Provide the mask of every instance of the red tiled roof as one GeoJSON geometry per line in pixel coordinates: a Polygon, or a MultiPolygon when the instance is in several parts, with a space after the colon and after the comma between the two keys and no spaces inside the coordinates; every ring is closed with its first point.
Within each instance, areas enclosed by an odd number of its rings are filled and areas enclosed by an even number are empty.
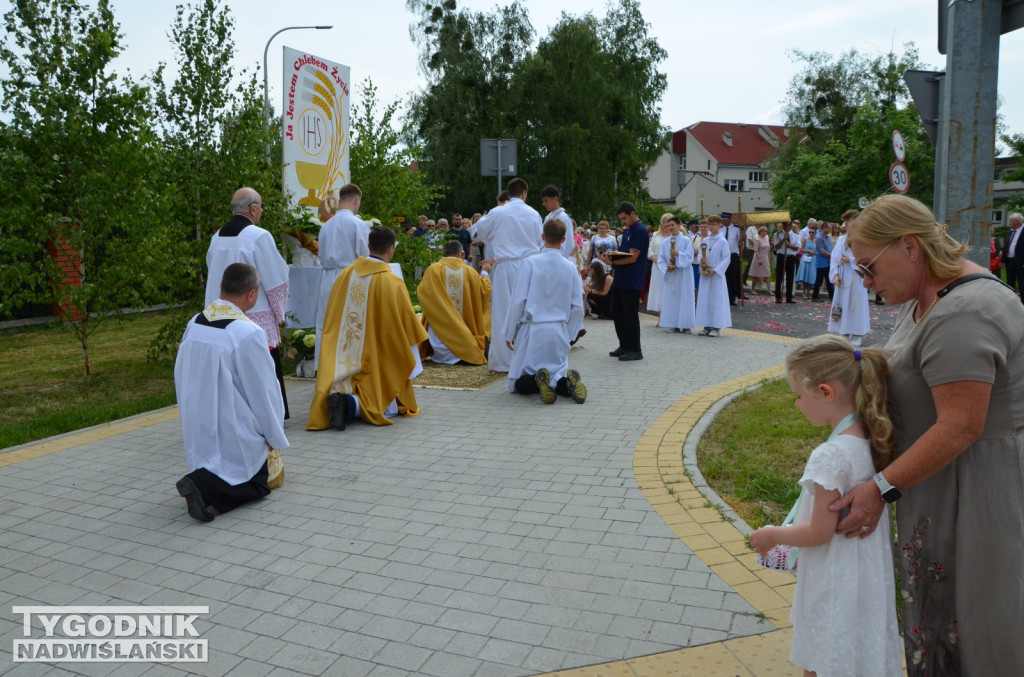
{"type": "MultiPolygon", "coordinates": [[[[679,136],[689,132],[694,138],[719,164],[736,165],[760,165],[775,149],[760,133],[761,125],[753,124],[708,122],[701,121],[675,133],[673,140],[673,152],[685,152],[685,139],[681,145],[682,150],[676,150],[679,136]],[[723,137],[726,131],[732,136],[732,146],[727,145],[723,137]]],[[[777,136],[780,144],[785,144],[788,140],[785,127],[776,125],[762,125],[777,136]]]]}

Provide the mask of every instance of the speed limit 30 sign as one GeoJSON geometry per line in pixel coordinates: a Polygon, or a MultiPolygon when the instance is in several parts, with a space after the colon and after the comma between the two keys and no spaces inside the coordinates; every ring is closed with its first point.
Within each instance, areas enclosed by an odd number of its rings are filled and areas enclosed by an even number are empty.
{"type": "Polygon", "coordinates": [[[904,194],[909,190],[909,174],[905,165],[901,162],[894,162],[891,166],[889,172],[889,176],[892,187],[899,193],[904,194]]]}

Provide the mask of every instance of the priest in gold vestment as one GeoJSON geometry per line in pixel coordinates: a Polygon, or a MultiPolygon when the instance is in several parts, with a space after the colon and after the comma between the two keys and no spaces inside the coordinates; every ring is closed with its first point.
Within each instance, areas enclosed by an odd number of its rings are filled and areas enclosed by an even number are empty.
{"type": "Polygon", "coordinates": [[[480,366],[486,363],[485,355],[487,338],[490,330],[490,299],[491,287],[489,276],[491,261],[484,261],[481,275],[463,261],[464,254],[461,242],[453,239],[447,242],[444,248],[444,258],[428,267],[418,288],[417,295],[423,310],[423,322],[428,332],[429,340],[421,344],[421,356],[431,355],[434,363],[455,364],[461,361],[480,366]]]}
{"type": "Polygon", "coordinates": [[[331,427],[344,430],[346,422],[357,417],[373,425],[391,425],[394,415],[413,416],[420,414],[411,381],[422,370],[418,355],[418,345],[428,337],[413,309],[405,284],[389,267],[396,241],[395,233],[386,227],[375,227],[368,234],[370,257],[360,257],[340,273],[332,288],[326,309],[314,397],[310,409],[307,429],[316,430],[331,427]]]}

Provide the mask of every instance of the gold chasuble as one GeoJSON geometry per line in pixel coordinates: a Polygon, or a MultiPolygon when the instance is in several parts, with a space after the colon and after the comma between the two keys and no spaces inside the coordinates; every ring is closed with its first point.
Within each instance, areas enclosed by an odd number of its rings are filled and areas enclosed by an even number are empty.
{"type": "Polygon", "coordinates": [[[410,375],[417,364],[412,350],[428,336],[414,311],[404,282],[391,271],[387,262],[361,257],[340,273],[332,288],[326,309],[314,397],[310,409],[307,429],[316,430],[330,428],[327,396],[335,392],[352,394],[359,400],[361,419],[375,425],[393,425],[384,415],[385,409],[396,399],[400,415],[414,416],[419,414],[410,375]]]}
{"type": "MultiPolygon", "coordinates": [[[[488,277],[480,275],[460,258],[444,257],[438,262],[428,267],[418,288],[418,298],[423,310],[423,324],[432,328],[435,334],[456,357],[470,364],[481,365],[487,363],[484,354],[486,336],[490,328],[490,304],[491,284],[488,277]]],[[[421,343],[421,354],[426,355],[432,351],[428,340],[421,343]]]]}

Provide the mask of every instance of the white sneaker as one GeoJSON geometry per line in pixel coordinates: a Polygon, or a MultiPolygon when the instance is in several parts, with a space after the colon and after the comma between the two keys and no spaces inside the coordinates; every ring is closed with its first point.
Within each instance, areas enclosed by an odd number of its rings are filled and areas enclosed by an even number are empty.
{"type": "Polygon", "coordinates": [[[701,330],[700,334],[704,335],[705,336],[709,336],[711,332],[711,330],[706,327],[705,328],[701,330]]]}
{"type": "Polygon", "coordinates": [[[719,330],[715,329],[714,329],[710,331],[708,335],[711,337],[718,337],[721,335],[720,334],[719,330]]]}
{"type": "Polygon", "coordinates": [[[858,335],[851,335],[851,343],[856,347],[862,346],[862,336],[858,335]]]}

